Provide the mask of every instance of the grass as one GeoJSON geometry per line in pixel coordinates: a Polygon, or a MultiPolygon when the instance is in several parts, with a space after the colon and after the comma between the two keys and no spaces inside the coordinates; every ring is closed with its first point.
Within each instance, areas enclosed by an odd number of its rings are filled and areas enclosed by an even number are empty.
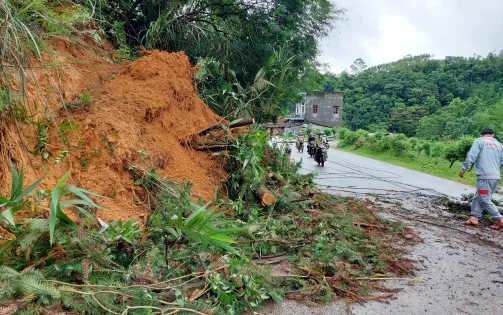
{"type": "Polygon", "coordinates": [[[473,186],[476,180],[475,173],[472,171],[466,173],[464,178],[459,178],[460,163],[455,163],[452,168],[449,168],[450,164],[448,161],[442,158],[434,158],[421,154],[421,155],[414,153],[409,156],[396,156],[390,151],[379,153],[366,148],[344,147],[338,147],[337,149],[344,151],[349,152],[367,157],[399,166],[450,180],[473,186]]]}

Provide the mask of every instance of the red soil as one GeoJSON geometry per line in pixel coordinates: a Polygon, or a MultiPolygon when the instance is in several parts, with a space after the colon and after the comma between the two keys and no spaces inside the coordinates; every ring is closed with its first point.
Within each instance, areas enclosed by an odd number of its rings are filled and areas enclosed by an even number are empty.
{"type": "Polygon", "coordinates": [[[59,61],[69,60],[69,56],[85,62],[71,62],[56,70],[39,71],[35,73],[43,91],[31,85],[31,100],[49,99],[47,110],[37,112],[38,117],[50,117],[50,112],[60,128],[62,121],[71,122],[72,130],[65,131],[69,145],[63,144],[55,123],[51,124],[48,148],[52,154],[48,161],[42,163],[40,157],[28,154],[24,147],[32,150],[36,142],[36,134],[33,126],[18,122],[0,132],[0,143],[13,143],[12,148],[0,148],[0,193],[7,193],[10,187],[1,182],[9,177],[6,169],[9,157],[26,166],[26,184],[47,173],[42,188],[52,188],[68,169],[72,169],[71,184],[111,197],[97,201],[111,210],[98,210],[98,216],[104,220],[138,218],[149,212],[143,205],[145,193],[141,187],[134,184],[134,180],[128,169],[130,165],[136,165],[149,169],[155,168],[157,174],[172,181],[180,183],[191,180],[194,184],[193,191],[207,201],[212,199],[216,189],[222,185],[222,179],[226,177],[222,158],[210,156],[206,153],[194,151],[184,145],[184,141],[192,134],[222,120],[197,97],[193,81],[194,70],[184,53],[149,52],[143,57],[129,64],[113,64],[105,61],[104,57],[111,57],[110,49],[76,47],[63,41],[58,41],[59,61]],[[61,110],[62,100],[75,101],[85,92],[90,92],[93,97],[90,107],[74,110],[61,110]],[[53,162],[61,150],[67,150],[69,154],[58,163],[53,162]],[[139,150],[148,153],[146,157],[140,157],[139,150]],[[59,93],[55,93],[55,84],[59,93]]]}

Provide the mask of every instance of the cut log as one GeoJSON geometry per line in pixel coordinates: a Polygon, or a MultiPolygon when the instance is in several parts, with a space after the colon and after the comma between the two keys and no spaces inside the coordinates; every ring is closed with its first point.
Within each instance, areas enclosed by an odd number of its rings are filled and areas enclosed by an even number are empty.
{"type": "Polygon", "coordinates": [[[199,135],[204,135],[212,131],[217,130],[223,129],[225,125],[226,126],[230,129],[249,125],[254,124],[255,122],[254,118],[244,118],[230,124],[223,124],[219,123],[202,130],[197,133],[199,135]]]}
{"type": "Polygon", "coordinates": [[[259,186],[255,192],[255,193],[257,196],[261,201],[263,205],[268,206],[272,205],[275,201],[275,195],[271,192],[264,186],[259,186]]]}

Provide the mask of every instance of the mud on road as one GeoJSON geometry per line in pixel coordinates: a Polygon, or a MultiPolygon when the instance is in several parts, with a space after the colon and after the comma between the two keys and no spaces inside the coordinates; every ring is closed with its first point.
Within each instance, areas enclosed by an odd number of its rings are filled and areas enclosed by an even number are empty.
{"type": "MultiPolygon", "coordinates": [[[[358,315],[379,314],[502,314],[503,306],[503,232],[490,230],[486,227],[474,228],[465,227],[461,224],[463,215],[450,213],[437,204],[434,198],[418,196],[414,198],[397,198],[376,200],[376,205],[382,206],[381,217],[402,221],[414,230],[424,241],[414,246],[409,257],[414,260],[416,276],[425,281],[384,281],[387,288],[399,288],[400,292],[385,304],[371,301],[362,305],[354,303],[350,306],[351,312],[358,315]]],[[[283,314],[316,315],[348,314],[348,309],[344,301],[338,301],[322,306],[308,305],[288,300],[280,304],[269,304],[259,313],[276,315],[283,314]]]]}
{"type": "MultiPolygon", "coordinates": [[[[477,228],[462,226],[462,220],[470,213],[462,210],[456,213],[449,211],[442,205],[438,203],[437,195],[443,195],[442,191],[413,189],[411,185],[417,181],[408,181],[406,175],[393,180],[410,189],[394,189],[393,193],[379,191],[379,178],[368,178],[369,167],[378,172],[406,174],[408,170],[344,152],[339,157],[340,164],[351,161],[353,175],[346,173],[342,179],[333,178],[327,184],[327,179],[321,179],[326,184],[336,186],[342,181],[354,183],[363,183],[363,188],[372,185],[373,191],[362,191],[359,187],[346,185],[343,194],[373,199],[381,209],[380,216],[384,218],[402,221],[414,230],[424,241],[411,248],[410,258],[414,260],[416,276],[424,281],[387,281],[383,283],[389,288],[397,288],[401,290],[387,303],[369,302],[362,305],[353,303],[350,307],[350,312],[361,315],[370,314],[503,314],[503,231],[493,231],[488,228],[489,221],[477,228]]],[[[346,314],[348,309],[344,301],[337,301],[323,306],[307,305],[294,301],[286,301],[280,304],[269,304],[260,311],[261,314],[284,314],[313,315],[346,314]]],[[[471,187],[443,180],[432,184],[437,186],[453,184],[443,190],[460,195],[471,187]]],[[[381,188],[388,190],[390,183],[386,178],[381,188]]],[[[436,177],[424,174],[426,182],[436,177]]],[[[342,151],[331,150],[333,162],[335,155],[342,151]]],[[[417,179],[423,173],[408,176],[417,179]]],[[[322,170],[326,173],[335,171],[322,170]]]]}

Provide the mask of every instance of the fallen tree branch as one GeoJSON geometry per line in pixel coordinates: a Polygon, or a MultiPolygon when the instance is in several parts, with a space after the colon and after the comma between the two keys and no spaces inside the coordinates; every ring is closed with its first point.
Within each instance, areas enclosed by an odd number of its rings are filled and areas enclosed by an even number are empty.
{"type": "Polygon", "coordinates": [[[227,126],[229,129],[250,125],[255,123],[255,122],[254,118],[245,118],[230,124],[223,124],[219,123],[211,126],[198,132],[197,135],[203,135],[207,134],[212,131],[217,130],[223,129],[227,126]]]}
{"type": "Polygon", "coordinates": [[[197,147],[196,150],[199,151],[209,151],[213,152],[217,151],[225,151],[229,150],[233,147],[232,145],[224,144],[209,144],[207,145],[202,145],[197,147]]]}
{"type": "Polygon", "coordinates": [[[329,283],[328,285],[333,289],[336,291],[340,291],[347,294],[348,295],[355,297],[359,302],[361,304],[368,302],[368,300],[350,291],[334,285],[329,283]]]}

